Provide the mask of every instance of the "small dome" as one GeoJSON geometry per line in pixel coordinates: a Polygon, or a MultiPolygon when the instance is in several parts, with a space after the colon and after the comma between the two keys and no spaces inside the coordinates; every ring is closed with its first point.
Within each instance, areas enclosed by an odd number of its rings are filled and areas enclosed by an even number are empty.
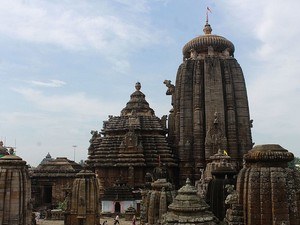
{"type": "Polygon", "coordinates": [[[279,145],[277,144],[267,144],[263,145],[258,145],[256,146],[246,154],[244,156],[245,161],[248,162],[288,162],[292,161],[294,158],[294,154],[290,152],[279,145]]]}
{"type": "Polygon", "coordinates": [[[201,35],[191,40],[184,46],[182,51],[183,51],[184,58],[189,58],[190,53],[193,49],[194,50],[198,53],[207,53],[210,46],[217,52],[222,52],[227,49],[228,50],[230,55],[233,55],[234,51],[234,45],[230,41],[225,38],[221,36],[211,34],[212,29],[210,25],[206,24],[203,30],[205,35],[201,35]]]}

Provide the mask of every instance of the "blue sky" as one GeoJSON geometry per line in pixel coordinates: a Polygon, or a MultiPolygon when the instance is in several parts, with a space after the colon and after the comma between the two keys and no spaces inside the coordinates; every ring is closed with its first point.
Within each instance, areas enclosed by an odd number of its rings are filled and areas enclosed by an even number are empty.
{"type": "Polygon", "coordinates": [[[30,164],[36,166],[49,152],[54,157],[65,156],[73,160],[74,148],[76,144],[76,161],[86,159],[91,130],[101,130],[103,121],[110,115],[118,115],[127,103],[137,81],[141,82],[143,93],[158,117],[169,113],[170,105],[170,97],[165,95],[166,89],[162,80],[169,79],[175,81],[177,69],[182,60],[182,47],[191,39],[202,33],[207,5],[211,8],[210,21],[214,33],[225,37],[235,44],[235,55],[243,70],[247,86],[251,117],[254,121],[252,133],[255,144],[277,143],[300,157],[300,118],[299,113],[300,99],[300,44],[298,40],[300,35],[299,16],[300,1],[294,0],[285,1],[273,0],[242,0],[204,0],[103,0],[99,1],[59,0],[46,1],[36,0],[16,0],[10,1],[0,0],[0,80],[1,86],[0,137],[7,146],[17,146],[17,154],[30,164]]]}

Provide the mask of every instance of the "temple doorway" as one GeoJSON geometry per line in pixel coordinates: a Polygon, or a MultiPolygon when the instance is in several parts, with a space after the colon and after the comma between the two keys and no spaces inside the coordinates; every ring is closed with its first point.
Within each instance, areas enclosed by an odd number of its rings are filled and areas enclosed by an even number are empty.
{"type": "Polygon", "coordinates": [[[44,203],[52,203],[52,186],[44,186],[44,203]]]}
{"type": "Polygon", "coordinates": [[[115,213],[120,213],[121,209],[121,206],[119,202],[116,202],[115,205],[115,213]]]}

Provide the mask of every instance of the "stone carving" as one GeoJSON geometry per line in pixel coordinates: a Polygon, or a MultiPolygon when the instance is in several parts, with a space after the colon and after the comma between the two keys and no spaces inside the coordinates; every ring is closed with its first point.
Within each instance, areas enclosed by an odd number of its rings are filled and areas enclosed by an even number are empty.
{"type": "Polygon", "coordinates": [[[190,52],[190,57],[193,61],[194,60],[196,59],[198,55],[196,51],[197,50],[191,49],[190,52]]]}
{"type": "Polygon", "coordinates": [[[228,190],[227,191],[228,195],[225,200],[225,204],[231,205],[237,203],[238,203],[238,195],[235,189],[234,190],[234,185],[228,184],[224,187],[228,190]]]}
{"type": "Polygon", "coordinates": [[[175,85],[171,84],[171,80],[164,80],[164,82],[163,82],[167,87],[168,88],[166,92],[166,95],[170,95],[172,96],[171,100],[171,104],[173,107],[174,103],[174,99],[175,89],[175,85]]]}
{"type": "Polygon", "coordinates": [[[205,143],[206,147],[210,149],[211,155],[217,153],[219,149],[226,149],[227,144],[227,140],[222,129],[219,120],[217,111],[216,113],[215,111],[213,123],[212,124],[208,130],[206,136],[205,143]]]}

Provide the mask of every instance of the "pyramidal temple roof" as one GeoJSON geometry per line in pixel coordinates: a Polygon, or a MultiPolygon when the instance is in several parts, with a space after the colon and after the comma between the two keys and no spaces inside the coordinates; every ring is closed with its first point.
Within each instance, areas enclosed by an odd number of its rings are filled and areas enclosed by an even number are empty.
{"type": "Polygon", "coordinates": [[[77,176],[75,175],[82,170],[82,166],[74,161],[70,160],[65,157],[57,157],[56,159],[48,161],[43,161],[39,164],[37,168],[33,170],[32,175],[32,177],[64,177],[66,176],[73,177],[77,176]]]}
{"type": "Polygon", "coordinates": [[[153,109],[149,107],[149,103],[146,101],[145,96],[140,90],[141,89],[141,85],[138,81],[135,86],[136,91],[135,92],[131,94],[129,102],[127,103],[125,108],[121,111],[121,116],[140,115],[148,116],[152,116],[154,115],[154,111],[153,109]]]}
{"type": "Polygon", "coordinates": [[[155,167],[158,163],[158,158],[160,158],[161,162],[169,166],[174,166],[176,165],[170,148],[167,143],[166,136],[167,129],[164,121],[154,115],[154,110],[149,105],[145,98],[145,96],[140,90],[142,85],[138,82],[135,86],[136,91],[131,94],[130,99],[126,106],[121,112],[121,116],[109,116],[108,121],[104,121],[101,133],[93,132],[93,136],[90,142],[91,144],[89,148],[89,158],[88,163],[94,166],[106,167],[115,166],[127,167],[130,166],[137,166],[141,167],[148,166],[155,167]]]}

